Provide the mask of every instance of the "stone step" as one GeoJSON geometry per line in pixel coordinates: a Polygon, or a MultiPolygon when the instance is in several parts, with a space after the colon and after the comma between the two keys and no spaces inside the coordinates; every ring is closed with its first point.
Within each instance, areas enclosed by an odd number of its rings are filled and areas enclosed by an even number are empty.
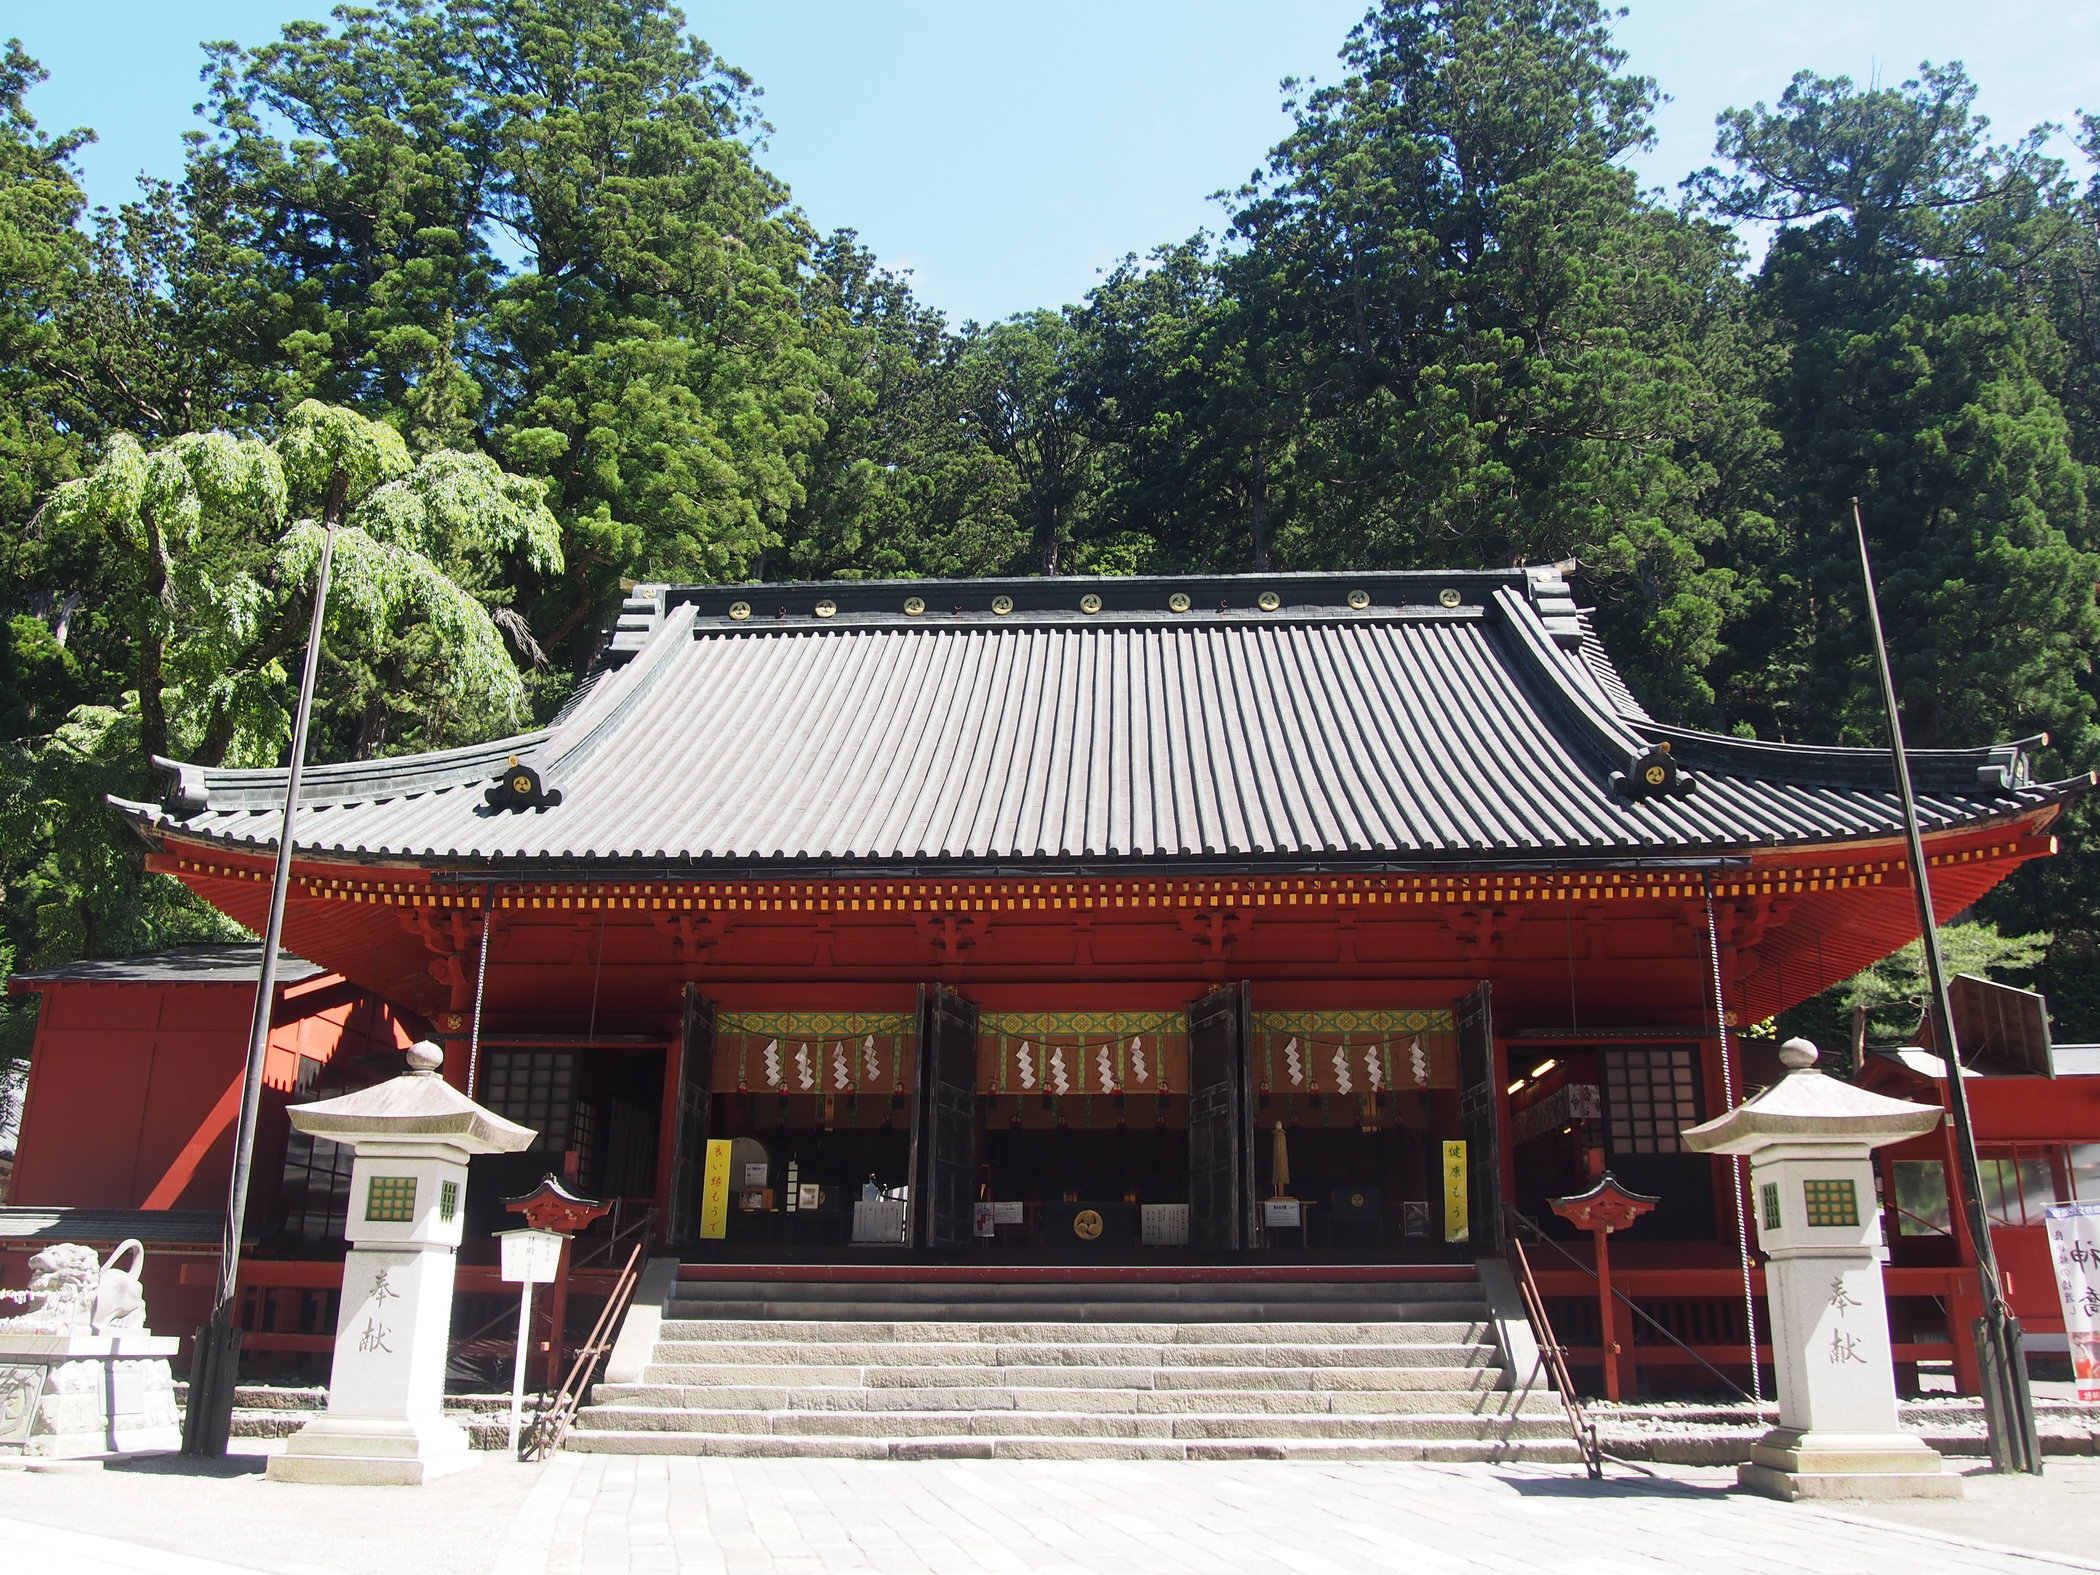
{"type": "Polygon", "coordinates": [[[1468,1287],[1465,1297],[1312,1301],[1248,1298],[1193,1304],[1160,1299],[1074,1300],[1039,1298],[998,1302],[970,1298],[934,1303],[886,1296],[849,1301],[787,1296],[734,1300],[674,1298],[663,1306],[666,1321],[918,1322],[935,1320],[954,1323],[1169,1324],[1192,1327],[1223,1323],[1400,1323],[1456,1319],[1481,1320],[1487,1315],[1477,1287],[1468,1287]]]}
{"type": "Polygon", "coordinates": [[[920,1366],[1045,1367],[1331,1367],[1488,1366],[1500,1361],[1495,1346],[1483,1343],[1433,1342],[1387,1345],[1319,1345],[1276,1343],[1137,1345],[1116,1343],[1022,1344],[971,1341],[847,1342],[665,1341],[657,1344],[650,1369],[702,1365],[845,1365],[900,1368],[920,1366]]]}
{"type": "Polygon", "coordinates": [[[1229,1344],[1372,1345],[1476,1343],[1493,1338],[1483,1310],[1479,1318],[1430,1321],[1234,1322],[1197,1323],[1153,1322],[1051,1323],[1016,1321],[946,1321],[706,1320],[667,1318],[660,1328],[659,1341],[837,1343],[976,1343],[1082,1345],[1206,1345],[1229,1344]]]}
{"type": "Polygon", "coordinates": [[[1038,1365],[930,1365],[851,1367],[805,1364],[652,1364],[643,1370],[644,1383],[685,1387],[975,1387],[993,1383],[1042,1388],[1168,1390],[1235,1389],[1309,1390],[1492,1389],[1504,1382],[1499,1363],[1483,1361],[1466,1366],[1430,1364],[1402,1367],[1189,1367],[1038,1365]]]}
{"type": "Polygon", "coordinates": [[[895,1388],[839,1387],[690,1387],[600,1384],[595,1391],[593,1409],[623,1411],[637,1409],[895,1413],[907,1411],[986,1411],[1160,1414],[1326,1414],[1541,1415],[1559,1417],[1559,1399],[1544,1391],[1464,1390],[1184,1390],[997,1387],[988,1386],[895,1388]]]}
{"type": "Polygon", "coordinates": [[[971,1303],[998,1305],[1036,1301],[1061,1304],[1136,1302],[1172,1303],[1189,1318],[1208,1305],[1252,1301],[1274,1306],[1353,1303],[1384,1307],[1406,1302],[1479,1301],[1482,1289],[1470,1266],[1449,1278],[1385,1280],[1284,1280],[1235,1277],[1219,1280],[1177,1280],[1155,1277],[1124,1279],[1078,1268],[1058,1272],[1069,1277],[1029,1276],[1016,1281],[863,1278],[791,1279],[679,1279],[672,1290],[673,1300],[725,1304],[756,1301],[797,1301],[846,1305],[883,1300],[942,1308],[971,1303]]]}
{"type": "Polygon", "coordinates": [[[1561,1418],[1418,1414],[1359,1414],[1303,1416],[1264,1413],[1191,1415],[1007,1410],[872,1412],[687,1410],[594,1406],[578,1414],[576,1428],[589,1431],[663,1432],[841,1438],[934,1436],[938,1435],[1212,1439],[1254,1437],[1352,1439],[1488,1439],[1553,1436],[1567,1431],[1561,1418]]]}
{"type": "Polygon", "coordinates": [[[1003,1437],[955,1436],[900,1438],[807,1438],[778,1436],[574,1430],[565,1447],[580,1452],[758,1458],[857,1458],[901,1460],[972,1459],[1412,1461],[1416,1462],[1578,1464],[1582,1455],[1567,1437],[1507,1439],[1295,1439],[1256,1436],[1242,1439],[1106,1439],[1032,1435],[1003,1437]]]}

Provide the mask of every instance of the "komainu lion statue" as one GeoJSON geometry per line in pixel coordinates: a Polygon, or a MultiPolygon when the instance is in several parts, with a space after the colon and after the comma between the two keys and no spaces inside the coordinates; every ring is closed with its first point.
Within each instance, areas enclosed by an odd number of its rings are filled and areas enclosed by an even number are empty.
{"type": "Polygon", "coordinates": [[[121,1243],[103,1263],[92,1248],[73,1244],[52,1245],[29,1259],[31,1282],[25,1291],[0,1291],[0,1301],[29,1302],[28,1311],[0,1320],[0,1331],[58,1335],[139,1331],[145,1329],[145,1305],[140,1276],[144,1255],[142,1243],[132,1238],[121,1243]],[[129,1269],[116,1267],[129,1254],[129,1269]]]}

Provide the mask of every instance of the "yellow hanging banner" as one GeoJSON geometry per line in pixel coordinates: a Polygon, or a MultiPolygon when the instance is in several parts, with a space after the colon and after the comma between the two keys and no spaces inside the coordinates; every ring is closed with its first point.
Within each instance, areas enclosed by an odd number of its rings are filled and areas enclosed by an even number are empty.
{"type": "Polygon", "coordinates": [[[1464,1141],[1445,1141],[1443,1145],[1444,1225],[1444,1238],[1449,1244],[1469,1241],[1467,1145],[1464,1141]]]}
{"type": "Polygon", "coordinates": [[[705,1239],[723,1239],[726,1235],[730,1196],[731,1142],[725,1139],[711,1139],[707,1141],[700,1218],[700,1236],[705,1239]]]}

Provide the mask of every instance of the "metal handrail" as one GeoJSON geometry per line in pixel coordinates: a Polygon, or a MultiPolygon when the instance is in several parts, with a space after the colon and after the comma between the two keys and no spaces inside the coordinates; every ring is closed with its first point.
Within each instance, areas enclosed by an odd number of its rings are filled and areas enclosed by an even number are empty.
{"type": "MultiPolygon", "coordinates": [[[[1613,1285],[1612,1297],[1704,1367],[1719,1381],[1762,1412],[1769,1407],[1730,1379],[1695,1349],[1640,1307],[1623,1291],[1613,1285]]],[[[1535,1241],[1552,1247],[1573,1266],[1594,1280],[1598,1278],[1596,1269],[1584,1263],[1560,1243],[1547,1236],[1536,1221],[1505,1205],[1505,1212],[1510,1220],[1531,1234],[1535,1241]]],[[[1758,1352],[1752,1347],[1749,1357],[1754,1365],[1758,1360],[1758,1352]]],[[[1608,1331],[1603,1337],[1609,1343],[1608,1331]]]]}
{"type": "MultiPolygon", "coordinates": [[[[562,1384],[551,1398],[544,1395],[520,1440],[518,1458],[522,1461],[542,1461],[561,1447],[586,1390],[594,1378],[597,1366],[610,1349],[639,1277],[639,1265],[646,1243],[637,1241],[584,1345],[577,1352],[562,1384]]],[[[559,1340],[561,1331],[555,1330],[554,1338],[559,1340]]]]}
{"type": "Polygon", "coordinates": [[[1538,1344],[1540,1354],[1525,1388],[1529,1390],[1542,1366],[1560,1398],[1576,1445],[1582,1453],[1587,1475],[1592,1480],[1603,1479],[1602,1453],[1595,1427],[1582,1409],[1566,1365],[1567,1348],[1557,1340],[1522,1244],[1512,1235],[1507,1246],[1516,1269],[1520,1292],[1538,1344]]]}

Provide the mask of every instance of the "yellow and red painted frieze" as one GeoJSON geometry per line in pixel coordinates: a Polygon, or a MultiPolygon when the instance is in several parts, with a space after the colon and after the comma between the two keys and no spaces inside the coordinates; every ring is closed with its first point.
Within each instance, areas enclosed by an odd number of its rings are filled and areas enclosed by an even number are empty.
{"type": "MultiPolygon", "coordinates": [[[[1684,900],[1794,896],[1906,885],[1907,859],[1885,844],[1845,857],[1762,860],[1746,868],[1712,870],[1607,870],[1409,874],[1050,878],[707,879],[703,878],[435,881],[427,871],[310,867],[293,875],[293,894],[302,900],[428,909],[557,914],[580,911],[866,914],[1254,909],[1300,910],[1684,900]]],[[[2055,851],[2054,838],[2000,833],[1996,839],[1927,854],[1931,868],[2031,858],[2055,851]]],[[[161,855],[154,866],[187,879],[268,883],[270,868],[199,850],[161,855]]]]}

